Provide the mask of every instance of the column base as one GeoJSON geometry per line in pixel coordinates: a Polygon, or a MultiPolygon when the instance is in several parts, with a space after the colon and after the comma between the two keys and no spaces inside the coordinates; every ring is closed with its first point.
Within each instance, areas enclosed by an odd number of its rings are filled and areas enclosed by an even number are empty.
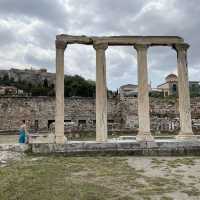
{"type": "Polygon", "coordinates": [[[66,143],[67,139],[65,136],[56,136],[55,141],[57,144],[62,144],[66,143]]]}
{"type": "Polygon", "coordinates": [[[178,140],[195,140],[198,138],[192,133],[194,132],[186,133],[182,133],[180,132],[175,138],[178,140]]]}
{"type": "Polygon", "coordinates": [[[107,142],[107,137],[100,137],[96,136],[96,142],[107,142]]]}
{"type": "Polygon", "coordinates": [[[150,132],[145,132],[147,133],[138,133],[136,137],[136,141],[141,142],[141,141],[145,141],[149,142],[154,141],[154,137],[152,136],[150,132]]]}
{"type": "Polygon", "coordinates": [[[100,138],[96,138],[96,142],[107,142],[107,138],[105,139],[100,138]]]}

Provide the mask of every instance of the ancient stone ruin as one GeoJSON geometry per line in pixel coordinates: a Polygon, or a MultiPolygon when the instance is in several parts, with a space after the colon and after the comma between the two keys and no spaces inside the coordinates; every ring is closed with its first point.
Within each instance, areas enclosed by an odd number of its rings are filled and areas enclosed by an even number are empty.
{"type": "Polygon", "coordinates": [[[180,131],[176,138],[181,139],[194,138],[194,135],[192,129],[190,106],[189,88],[188,81],[187,56],[187,50],[189,47],[181,37],[173,36],[123,36],[101,37],[72,36],[63,34],[57,36],[55,41],[56,45],[56,108],[55,125],[56,143],[65,143],[64,130],[64,52],[68,44],[79,44],[92,45],[96,51],[96,140],[99,142],[105,142],[107,139],[107,97],[106,74],[106,61],[105,52],[108,46],[114,46],[119,45],[128,46],[132,46],[137,50],[138,70],[138,110],[139,132],[136,138],[139,141],[153,141],[154,139],[151,134],[150,127],[149,102],[148,89],[147,55],[147,50],[152,46],[171,46],[177,53],[178,82],[179,98],[180,126],[180,131]]]}

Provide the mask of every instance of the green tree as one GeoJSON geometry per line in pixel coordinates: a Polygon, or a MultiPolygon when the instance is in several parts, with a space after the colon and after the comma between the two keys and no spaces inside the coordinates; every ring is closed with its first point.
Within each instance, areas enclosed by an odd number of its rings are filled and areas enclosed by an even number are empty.
{"type": "Polygon", "coordinates": [[[43,82],[43,86],[44,88],[48,88],[48,80],[45,78],[43,82]]]}

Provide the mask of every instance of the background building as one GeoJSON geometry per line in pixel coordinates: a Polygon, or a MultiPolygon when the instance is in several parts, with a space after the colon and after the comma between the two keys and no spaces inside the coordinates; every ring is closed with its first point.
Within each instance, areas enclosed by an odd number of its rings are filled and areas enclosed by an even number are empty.
{"type": "MultiPolygon", "coordinates": [[[[177,75],[173,74],[169,74],[165,79],[165,83],[162,84],[157,86],[157,89],[161,91],[161,93],[162,91],[165,97],[168,96],[178,96],[178,79],[177,75]]],[[[199,81],[189,81],[189,85],[190,91],[191,96],[199,96],[200,94],[200,86],[199,81]]]]}
{"type": "Polygon", "coordinates": [[[163,91],[164,96],[177,95],[178,93],[178,83],[177,76],[174,74],[168,74],[170,75],[166,76],[165,81],[166,82],[162,84],[157,86],[158,90],[159,88],[162,93],[163,91]]]}
{"type": "MultiPolygon", "coordinates": [[[[138,85],[130,84],[125,84],[127,85],[122,85],[119,89],[119,94],[120,98],[129,97],[137,97],[138,93],[138,85]]],[[[151,90],[151,85],[149,85],[149,93],[151,90]]]]}
{"type": "Polygon", "coordinates": [[[137,97],[138,90],[137,85],[129,84],[125,84],[127,85],[123,85],[119,88],[119,92],[120,98],[128,97],[129,96],[133,97],[137,97]]]}
{"type": "Polygon", "coordinates": [[[23,90],[16,88],[18,87],[12,86],[0,86],[0,95],[23,95],[23,90]]]}

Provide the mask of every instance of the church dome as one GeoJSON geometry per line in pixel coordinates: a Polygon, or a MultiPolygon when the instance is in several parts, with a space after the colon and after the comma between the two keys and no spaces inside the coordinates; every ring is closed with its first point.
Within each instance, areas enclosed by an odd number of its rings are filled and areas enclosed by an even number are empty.
{"type": "Polygon", "coordinates": [[[166,76],[165,80],[167,81],[165,82],[172,82],[177,81],[177,75],[173,74],[168,74],[170,75],[166,76]]]}

